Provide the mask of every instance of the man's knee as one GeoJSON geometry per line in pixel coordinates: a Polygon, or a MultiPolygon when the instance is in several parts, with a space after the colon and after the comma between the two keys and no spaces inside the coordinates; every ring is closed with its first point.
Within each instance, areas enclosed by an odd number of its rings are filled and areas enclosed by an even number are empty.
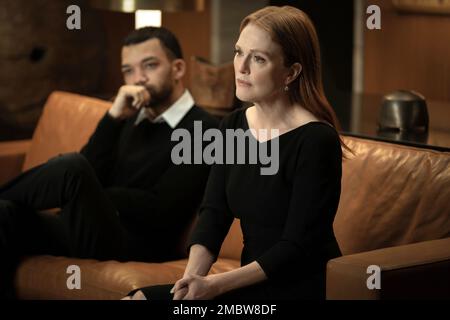
{"type": "Polygon", "coordinates": [[[67,153],[52,159],[57,166],[61,169],[69,172],[74,175],[79,176],[84,176],[92,173],[92,169],[90,164],[86,158],[82,154],[76,153],[67,153]]]}
{"type": "Polygon", "coordinates": [[[2,225],[7,222],[10,222],[12,218],[13,218],[15,213],[18,209],[16,205],[12,202],[7,200],[0,199],[0,224],[2,224],[2,225]]]}
{"type": "Polygon", "coordinates": [[[13,202],[8,200],[0,199],[0,212],[13,212],[17,207],[13,202]]]}

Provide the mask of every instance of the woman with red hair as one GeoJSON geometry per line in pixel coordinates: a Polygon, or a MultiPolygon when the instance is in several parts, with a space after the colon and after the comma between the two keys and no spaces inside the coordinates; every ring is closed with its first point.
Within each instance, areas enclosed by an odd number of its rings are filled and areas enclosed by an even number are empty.
{"type": "Polygon", "coordinates": [[[325,298],[325,268],[328,260],[340,255],[332,225],[338,206],[341,191],[342,147],[346,148],[337,132],[338,124],[335,114],[325,96],[322,84],[319,43],[314,26],[306,14],[300,10],[289,6],[279,7],[270,6],[250,14],[241,23],[239,39],[236,44],[234,62],[236,82],[236,95],[240,100],[253,103],[250,107],[237,110],[222,120],[221,129],[252,129],[250,139],[255,139],[259,147],[276,141],[279,148],[279,169],[274,175],[260,175],[261,164],[214,164],[211,170],[198,222],[191,238],[189,260],[183,277],[173,285],[148,287],[136,292],[132,298],[162,299],[280,299],[325,298]],[[234,218],[240,219],[244,242],[240,268],[225,273],[208,275],[211,266],[216,259],[223,241],[234,218]]]}

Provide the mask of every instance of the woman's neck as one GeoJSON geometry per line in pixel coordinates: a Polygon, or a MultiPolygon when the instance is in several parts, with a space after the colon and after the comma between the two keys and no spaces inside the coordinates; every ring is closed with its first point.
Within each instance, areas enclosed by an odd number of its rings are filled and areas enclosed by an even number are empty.
{"type": "Polygon", "coordinates": [[[267,103],[255,103],[250,113],[253,125],[258,128],[263,128],[267,129],[274,128],[279,129],[281,133],[292,129],[311,121],[319,121],[316,117],[304,108],[298,104],[292,103],[288,99],[280,99],[267,103]]]}

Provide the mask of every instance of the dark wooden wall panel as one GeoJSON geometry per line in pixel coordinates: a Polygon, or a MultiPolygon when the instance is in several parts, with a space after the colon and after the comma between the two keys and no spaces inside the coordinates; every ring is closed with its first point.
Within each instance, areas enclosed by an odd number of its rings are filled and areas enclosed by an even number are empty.
{"type": "Polygon", "coordinates": [[[381,9],[381,30],[365,30],[365,92],[383,94],[398,89],[412,89],[424,94],[427,98],[435,100],[450,100],[450,15],[410,14],[403,14],[396,11],[391,0],[371,0],[369,4],[378,4],[381,9]]]}

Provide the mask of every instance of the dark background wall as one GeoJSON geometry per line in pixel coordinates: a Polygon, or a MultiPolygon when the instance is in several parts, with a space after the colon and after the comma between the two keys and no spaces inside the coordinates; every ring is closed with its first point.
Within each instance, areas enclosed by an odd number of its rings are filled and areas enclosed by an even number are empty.
{"type": "MultiPolygon", "coordinates": [[[[180,41],[184,56],[187,62],[187,73],[184,78],[187,86],[189,86],[190,66],[189,62],[191,56],[200,56],[209,59],[210,55],[211,32],[210,9],[210,3],[208,0],[204,11],[200,12],[189,11],[185,12],[163,12],[162,17],[162,25],[175,33],[180,41]]],[[[102,96],[107,96],[115,93],[123,82],[122,75],[120,71],[120,60],[122,41],[128,33],[132,31],[135,27],[134,22],[134,14],[117,12],[102,10],[95,10],[99,17],[107,40],[106,45],[105,70],[101,82],[100,92],[102,96]]]]}
{"type": "MultiPolygon", "coordinates": [[[[133,13],[124,13],[94,9],[89,6],[88,0],[23,0],[7,1],[1,0],[0,6],[0,141],[30,138],[36,125],[48,95],[55,90],[63,90],[106,99],[112,98],[123,81],[120,69],[120,58],[122,43],[125,36],[135,28],[133,13]],[[69,16],[65,9],[72,4],[77,4],[81,9],[81,30],[67,30],[66,21],[69,16]]],[[[191,56],[199,56],[210,59],[210,2],[206,0],[206,9],[202,12],[191,12],[163,13],[162,20],[164,25],[178,35],[188,66],[188,70],[185,79],[189,79],[189,62],[191,56]]]]}
{"type": "Polygon", "coordinates": [[[349,110],[351,106],[352,76],[353,38],[353,0],[332,1],[330,0],[303,0],[285,1],[273,0],[269,2],[273,5],[289,5],[297,7],[307,13],[315,25],[318,35],[321,48],[322,68],[322,72],[325,92],[331,104],[335,110],[341,123],[346,126],[349,121],[349,110]]]}
{"type": "MultiPolygon", "coordinates": [[[[382,13],[382,29],[378,32],[365,31],[365,71],[364,88],[365,92],[376,94],[383,94],[399,89],[405,89],[416,90],[429,99],[440,101],[450,101],[450,14],[429,14],[422,12],[409,13],[398,11],[390,0],[370,0],[371,4],[379,5],[382,13]]],[[[450,119],[446,119],[449,124],[450,119]]]]}
{"type": "Polygon", "coordinates": [[[98,91],[101,83],[104,67],[103,63],[107,54],[105,50],[105,36],[97,14],[87,6],[85,0],[38,0],[34,1],[24,0],[0,1],[0,140],[26,138],[30,136],[42,110],[42,106],[49,94],[54,90],[65,90],[84,94],[98,91]],[[82,21],[81,30],[68,30],[66,23],[67,18],[66,9],[70,4],[76,4],[80,6],[82,11],[82,21]]]}
{"type": "MultiPolygon", "coordinates": [[[[121,13],[89,8],[86,0],[21,0],[9,1],[3,0],[0,4],[0,140],[30,138],[46,99],[53,90],[65,90],[104,98],[111,97],[122,83],[120,68],[120,52],[122,40],[134,27],[134,15],[130,13],[121,13]],[[71,31],[66,28],[66,8],[71,4],[78,4],[82,10],[82,30],[71,31]]],[[[401,88],[419,91],[428,98],[445,102],[450,100],[450,40],[450,15],[432,15],[424,13],[404,13],[396,11],[391,0],[339,0],[299,0],[287,1],[273,0],[267,3],[274,5],[293,5],[303,10],[311,17],[318,31],[322,52],[323,76],[325,91],[343,126],[347,127],[350,120],[353,49],[353,1],[364,1],[365,5],[376,4],[381,7],[382,30],[371,31],[362,26],[364,33],[364,93],[382,95],[401,88]]],[[[212,40],[211,0],[206,0],[206,10],[202,12],[163,13],[163,24],[178,35],[188,63],[188,73],[184,80],[189,88],[189,59],[195,55],[210,60],[212,40]]]]}

